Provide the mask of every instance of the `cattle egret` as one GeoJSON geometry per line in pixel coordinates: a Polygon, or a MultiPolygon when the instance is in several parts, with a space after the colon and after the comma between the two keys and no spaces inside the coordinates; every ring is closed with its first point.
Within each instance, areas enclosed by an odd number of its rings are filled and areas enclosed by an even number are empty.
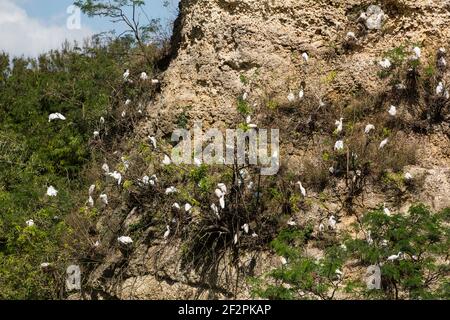
{"type": "Polygon", "coordinates": [[[140,75],[140,79],[144,81],[148,80],[149,77],[148,76],[146,72],[142,72],[140,75]]]}
{"type": "Polygon", "coordinates": [[[169,194],[176,193],[177,191],[177,189],[173,186],[170,187],[165,190],[165,194],[167,195],[169,194]]]}
{"type": "Polygon", "coordinates": [[[245,224],[241,227],[247,235],[249,232],[249,226],[247,223],[245,224]]]}
{"type": "Polygon", "coordinates": [[[397,114],[397,108],[395,106],[391,105],[389,110],[388,111],[388,112],[390,116],[395,117],[397,114]]]}
{"type": "Polygon", "coordinates": [[[335,123],[336,127],[337,127],[336,129],[336,133],[341,133],[343,129],[343,119],[345,119],[341,117],[339,121],[338,119],[335,123]]]}
{"type": "Polygon", "coordinates": [[[144,185],[148,185],[150,182],[150,177],[146,175],[144,176],[143,176],[142,180],[141,180],[144,185]]]}
{"type": "Polygon", "coordinates": [[[105,121],[104,117],[100,117],[100,123],[103,124],[105,123],[105,121]]]}
{"type": "Polygon", "coordinates": [[[128,98],[125,102],[125,106],[127,106],[131,104],[131,100],[129,99],[128,98]]]}
{"type": "Polygon", "coordinates": [[[157,147],[157,143],[156,138],[152,136],[148,136],[149,139],[155,150],[157,147]]]}
{"type": "Polygon", "coordinates": [[[152,175],[150,178],[150,182],[149,180],[150,185],[154,186],[158,180],[156,175],[152,175]]]}
{"type": "Polygon", "coordinates": [[[255,238],[259,236],[254,232],[253,232],[251,236],[251,237],[255,238]]]}
{"type": "Polygon", "coordinates": [[[288,101],[291,102],[291,103],[295,101],[295,94],[292,92],[290,92],[287,97],[288,101]]]}
{"type": "Polygon", "coordinates": [[[405,180],[409,181],[413,179],[413,177],[411,173],[407,172],[404,174],[404,176],[405,180]]]}
{"type": "Polygon", "coordinates": [[[40,266],[42,269],[46,269],[50,267],[52,265],[50,263],[46,262],[42,263],[41,262],[40,266]]]}
{"type": "Polygon", "coordinates": [[[152,79],[151,83],[154,85],[159,84],[159,80],[157,79],[152,79]]]}
{"type": "Polygon", "coordinates": [[[302,100],[304,96],[304,90],[302,87],[299,92],[299,96],[298,94],[300,100],[302,100]]]}
{"type": "Polygon", "coordinates": [[[381,149],[385,147],[389,141],[389,139],[387,138],[381,142],[379,146],[379,149],[381,149]]]}
{"type": "Polygon", "coordinates": [[[108,196],[105,194],[101,194],[99,197],[104,205],[108,205],[108,196]]]}
{"type": "Polygon", "coordinates": [[[164,164],[162,165],[170,165],[172,162],[169,156],[165,155],[162,163],[164,164]]]}
{"type": "Polygon", "coordinates": [[[387,258],[387,261],[395,261],[402,258],[403,253],[401,252],[400,252],[396,255],[392,255],[387,258]]]}
{"type": "Polygon", "coordinates": [[[127,81],[130,75],[130,73],[129,69],[126,69],[123,75],[123,80],[126,81],[127,81]]]}
{"type": "Polygon", "coordinates": [[[192,207],[193,206],[188,203],[186,203],[185,206],[185,212],[189,212],[192,208],[192,207]]]}
{"type": "Polygon", "coordinates": [[[343,272],[339,269],[337,269],[336,268],[335,273],[340,279],[343,275],[343,272]]]}
{"type": "Polygon", "coordinates": [[[369,134],[372,130],[375,130],[375,126],[371,124],[368,124],[367,126],[366,124],[365,131],[364,130],[365,134],[369,134]]]}
{"type": "Polygon", "coordinates": [[[100,246],[100,241],[97,240],[94,244],[93,246],[97,248],[98,247],[100,246]]]}
{"type": "Polygon", "coordinates": [[[340,140],[336,141],[334,148],[334,150],[339,151],[344,149],[344,144],[343,140],[340,140]]]}
{"type": "Polygon", "coordinates": [[[308,54],[305,52],[302,54],[302,57],[305,62],[308,62],[309,58],[308,54]]]}
{"type": "Polygon", "coordinates": [[[94,201],[92,196],[89,196],[88,200],[88,204],[90,207],[94,207],[94,201]]]}
{"type": "Polygon", "coordinates": [[[336,221],[334,216],[331,216],[328,220],[329,227],[333,230],[336,230],[336,221]]]}
{"type": "Polygon", "coordinates": [[[391,64],[390,60],[386,58],[386,59],[380,61],[379,64],[382,68],[387,69],[391,68],[391,64]]]}
{"type": "Polygon", "coordinates": [[[169,237],[170,233],[170,227],[168,224],[166,227],[166,230],[163,236],[165,240],[166,239],[169,237]]]}
{"type": "Polygon", "coordinates": [[[225,199],[226,198],[223,197],[219,198],[219,203],[221,208],[224,209],[225,209],[225,199]]]}
{"type": "Polygon", "coordinates": [[[283,257],[280,257],[280,262],[281,260],[282,265],[286,265],[287,263],[287,259],[283,257]]]}
{"type": "Polygon", "coordinates": [[[420,48],[416,46],[416,47],[413,48],[414,55],[413,59],[417,60],[420,59],[421,55],[421,50],[420,48]]]}
{"type": "Polygon", "coordinates": [[[383,213],[388,216],[391,216],[391,212],[390,211],[385,205],[384,203],[383,208],[383,213]]]}
{"type": "Polygon", "coordinates": [[[105,173],[106,174],[110,173],[109,172],[109,168],[108,164],[104,163],[102,166],[102,169],[105,173]]]}
{"type": "Polygon", "coordinates": [[[218,183],[217,187],[225,194],[227,193],[227,188],[225,184],[223,183],[218,183]]]}
{"type": "Polygon", "coordinates": [[[122,181],[122,177],[121,173],[120,173],[116,171],[115,171],[111,173],[108,173],[108,175],[116,180],[117,180],[118,184],[119,185],[120,185],[122,181]]]}
{"type": "Polygon", "coordinates": [[[35,225],[34,220],[30,219],[31,220],[28,220],[25,222],[27,226],[27,227],[31,227],[35,225]]]}
{"type": "Polygon", "coordinates": [[[381,246],[386,247],[388,246],[389,242],[388,240],[384,239],[381,241],[381,246]]]}
{"type": "Polygon", "coordinates": [[[63,120],[63,121],[67,119],[60,113],[53,113],[49,115],[49,122],[53,121],[54,120],[63,120]]]}
{"type": "Polygon", "coordinates": [[[436,95],[442,95],[444,91],[444,86],[442,82],[439,82],[437,87],[436,88],[436,95]]]}
{"type": "Polygon", "coordinates": [[[329,167],[328,172],[329,170],[330,174],[334,174],[335,170],[334,167],[329,167]]]}
{"type": "Polygon", "coordinates": [[[174,203],[172,206],[172,208],[177,209],[175,210],[180,210],[181,207],[180,206],[178,203],[174,203]]]}
{"type": "Polygon", "coordinates": [[[47,196],[52,197],[56,197],[58,193],[58,192],[53,186],[49,186],[47,190],[47,196]]]}
{"type": "Polygon", "coordinates": [[[95,139],[100,137],[100,132],[98,131],[94,131],[93,133],[94,139],[95,139]]]}
{"type": "Polygon", "coordinates": [[[300,181],[299,180],[296,184],[299,186],[300,190],[301,193],[303,197],[306,197],[307,193],[306,194],[306,189],[305,189],[300,181]]]}
{"type": "Polygon", "coordinates": [[[133,241],[129,236],[121,236],[117,238],[118,242],[123,245],[130,245],[134,242],[133,241]]]}
{"type": "Polygon", "coordinates": [[[220,219],[219,211],[217,206],[215,206],[217,205],[213,203],[212,205],[211,203],[211,208],[216,216],[220,219]]]}
{"type": "Polygon", "coordinates": [[[293,219],[292,217],[287,223],[289,226],[296,226],[297,224],[293,219]]]}
{"type": "Polygon", "coordinates": [[[324,224],[322,223],[320,223],[319,226],[319,232],[324,232],[325,228],[324,224]]]}
{"type": "Polygon", "coordinates": [[[92,196],[95,190],[96,186],[95,184],[94,184],[90,186],[89,189],[88,193],[91,197],[92,196]]]}

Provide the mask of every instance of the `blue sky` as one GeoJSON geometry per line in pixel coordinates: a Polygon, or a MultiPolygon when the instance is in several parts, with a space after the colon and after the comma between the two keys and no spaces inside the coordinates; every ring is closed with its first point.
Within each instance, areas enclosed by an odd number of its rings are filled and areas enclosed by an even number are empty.
{"type": "MultiPolygon", "coordinates": [[[[4,51],[15,56],[20,55],[31,56],[35,56],[46,51],[59,48],[66,38],[70,41],[79,41],[93,34],[114,29],[119,32],[123,30],[119,25],[111,23],[107,18],[92,18],[82,15],[80,20],[81,24],[81,29],[71,30],[67,27],[67,21],[70,15],[67,11],[68,7],[73,3],[73,0],[0,0],[0,51],[4,51]]],[[[163,0],[147,0],[144,10],[149,18],[159,18],[166,27],[175,17],[178,4],[178,0],[169,0],[169,7],[163,7],[163,0]]],[[[143,22],[148,20],[142,13],[141,17],[143,22]]]]}

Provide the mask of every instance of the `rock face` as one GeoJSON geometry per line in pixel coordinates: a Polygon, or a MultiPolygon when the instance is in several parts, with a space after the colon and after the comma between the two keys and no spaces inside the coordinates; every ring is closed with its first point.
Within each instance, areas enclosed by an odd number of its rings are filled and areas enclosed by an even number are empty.
{"type": "MultiPolygon", "coordinates": [[[[440,46],[448,48],[446,41],[450,38],[450,12],[445,0],[378,0],[379,6],[373,6],[373,1],[345,0],[181,0],[179,17],[176,23],[173,59],[162,77],[161,95],[148,107],[149,119],[141,129],[143,136],[167,137],[177,126],[177,120],[182,112],[188,116],[190,126],[197,120],[203,121],[203,125],[224,128],[237,121],[236,100],[246,92],[254,111],[263,108],[269,99],[287,103],[289,93],[294,92],[296,98],[302,86],[306,96],[324,99],[329,107],[351,98],[356,88],[363,88],[369,94],[375,95],[390,89],[387,81],[380,80],[376,73],[380,70],[378,63],[386,51],[406,43],[422,43],[422,56],[431,57],[440,46]],[[352,48],[348,46],[349,31],[352,36],[352,48]],[[365,12],[365,20],[358,19],[365,12]]],[[[188,275],[179,273],[179,248],[175,243],[168,246],[155,244],[150,247],[142,246],[133,251],[125,267],[123,253],[117,252],[91,275],[91,282],[96,283],[107,274],[120,274],[120,280],[112,289],[111,284],[102,284],[104,291],[115,297],[146,299],[230,297],[228,289],[233,286],[224,277],[217,288],[205,287],[204,282],[195,275],[188,275]]],[[[419,164],[410,170],[414,177],[423,176],[424,182],[423,192],[407,199],[407,203],[421,200],[438,210],[450,205],[450,157],[448,137],[439,133],[423,138],[409,137],[419,148],[419,164]]],[[[308,156],[308,149],[285,145],[284,155],[293,168],[301,168],[302,163],[308,156]]],[[[256,275],[280,262],[262,253],[263,258],[255,268],[256,275]]],[[[383,201],[383,195],[373,192],[367,201],[373,207],[383,201]]],[[[237,298],[250,297],[246,287],[238,289],[237,298]]],[[[250,263],[250,259],[242,259],[243,268],[250,263]]]]}

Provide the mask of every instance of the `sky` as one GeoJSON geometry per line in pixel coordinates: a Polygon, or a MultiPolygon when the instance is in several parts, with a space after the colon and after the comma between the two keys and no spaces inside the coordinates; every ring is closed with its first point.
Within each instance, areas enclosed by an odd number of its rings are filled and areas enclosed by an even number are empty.
{"type": "MultiPolygon", "coordinates": [[[[107,18],[90,18],[82,14],[79,17],[72,6],[73,0],[0,0],[0,51],[6,52],[12,56],[29,56],[34,57],[51,49],[59,49],[65,40],[74,41],[81,41],[85,38],[98,33],[116,29],[119,33],[124,30],[120,25],[114,24],[107,18]]],[[[147,0],[144,9],[149,19],[160,18],[163,25],[167,26],[176,16],[176,11],[178,4],[178,0],[169,0],[169,7],[163,7],[163,0],[147,0]]],[[[147,21],[146,15],[141,14],[142,23],[147,21]]]]}

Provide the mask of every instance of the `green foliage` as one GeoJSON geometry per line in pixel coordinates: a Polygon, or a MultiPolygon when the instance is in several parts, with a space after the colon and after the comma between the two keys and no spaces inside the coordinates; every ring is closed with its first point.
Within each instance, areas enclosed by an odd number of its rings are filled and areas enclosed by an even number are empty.
{"type": "Polygon", "coordinates": [[[251,108],[247,101],[241,98],[239,98],[237,104],[237,110],[241,115],[246,116],[251,114],[251,108]]]}

